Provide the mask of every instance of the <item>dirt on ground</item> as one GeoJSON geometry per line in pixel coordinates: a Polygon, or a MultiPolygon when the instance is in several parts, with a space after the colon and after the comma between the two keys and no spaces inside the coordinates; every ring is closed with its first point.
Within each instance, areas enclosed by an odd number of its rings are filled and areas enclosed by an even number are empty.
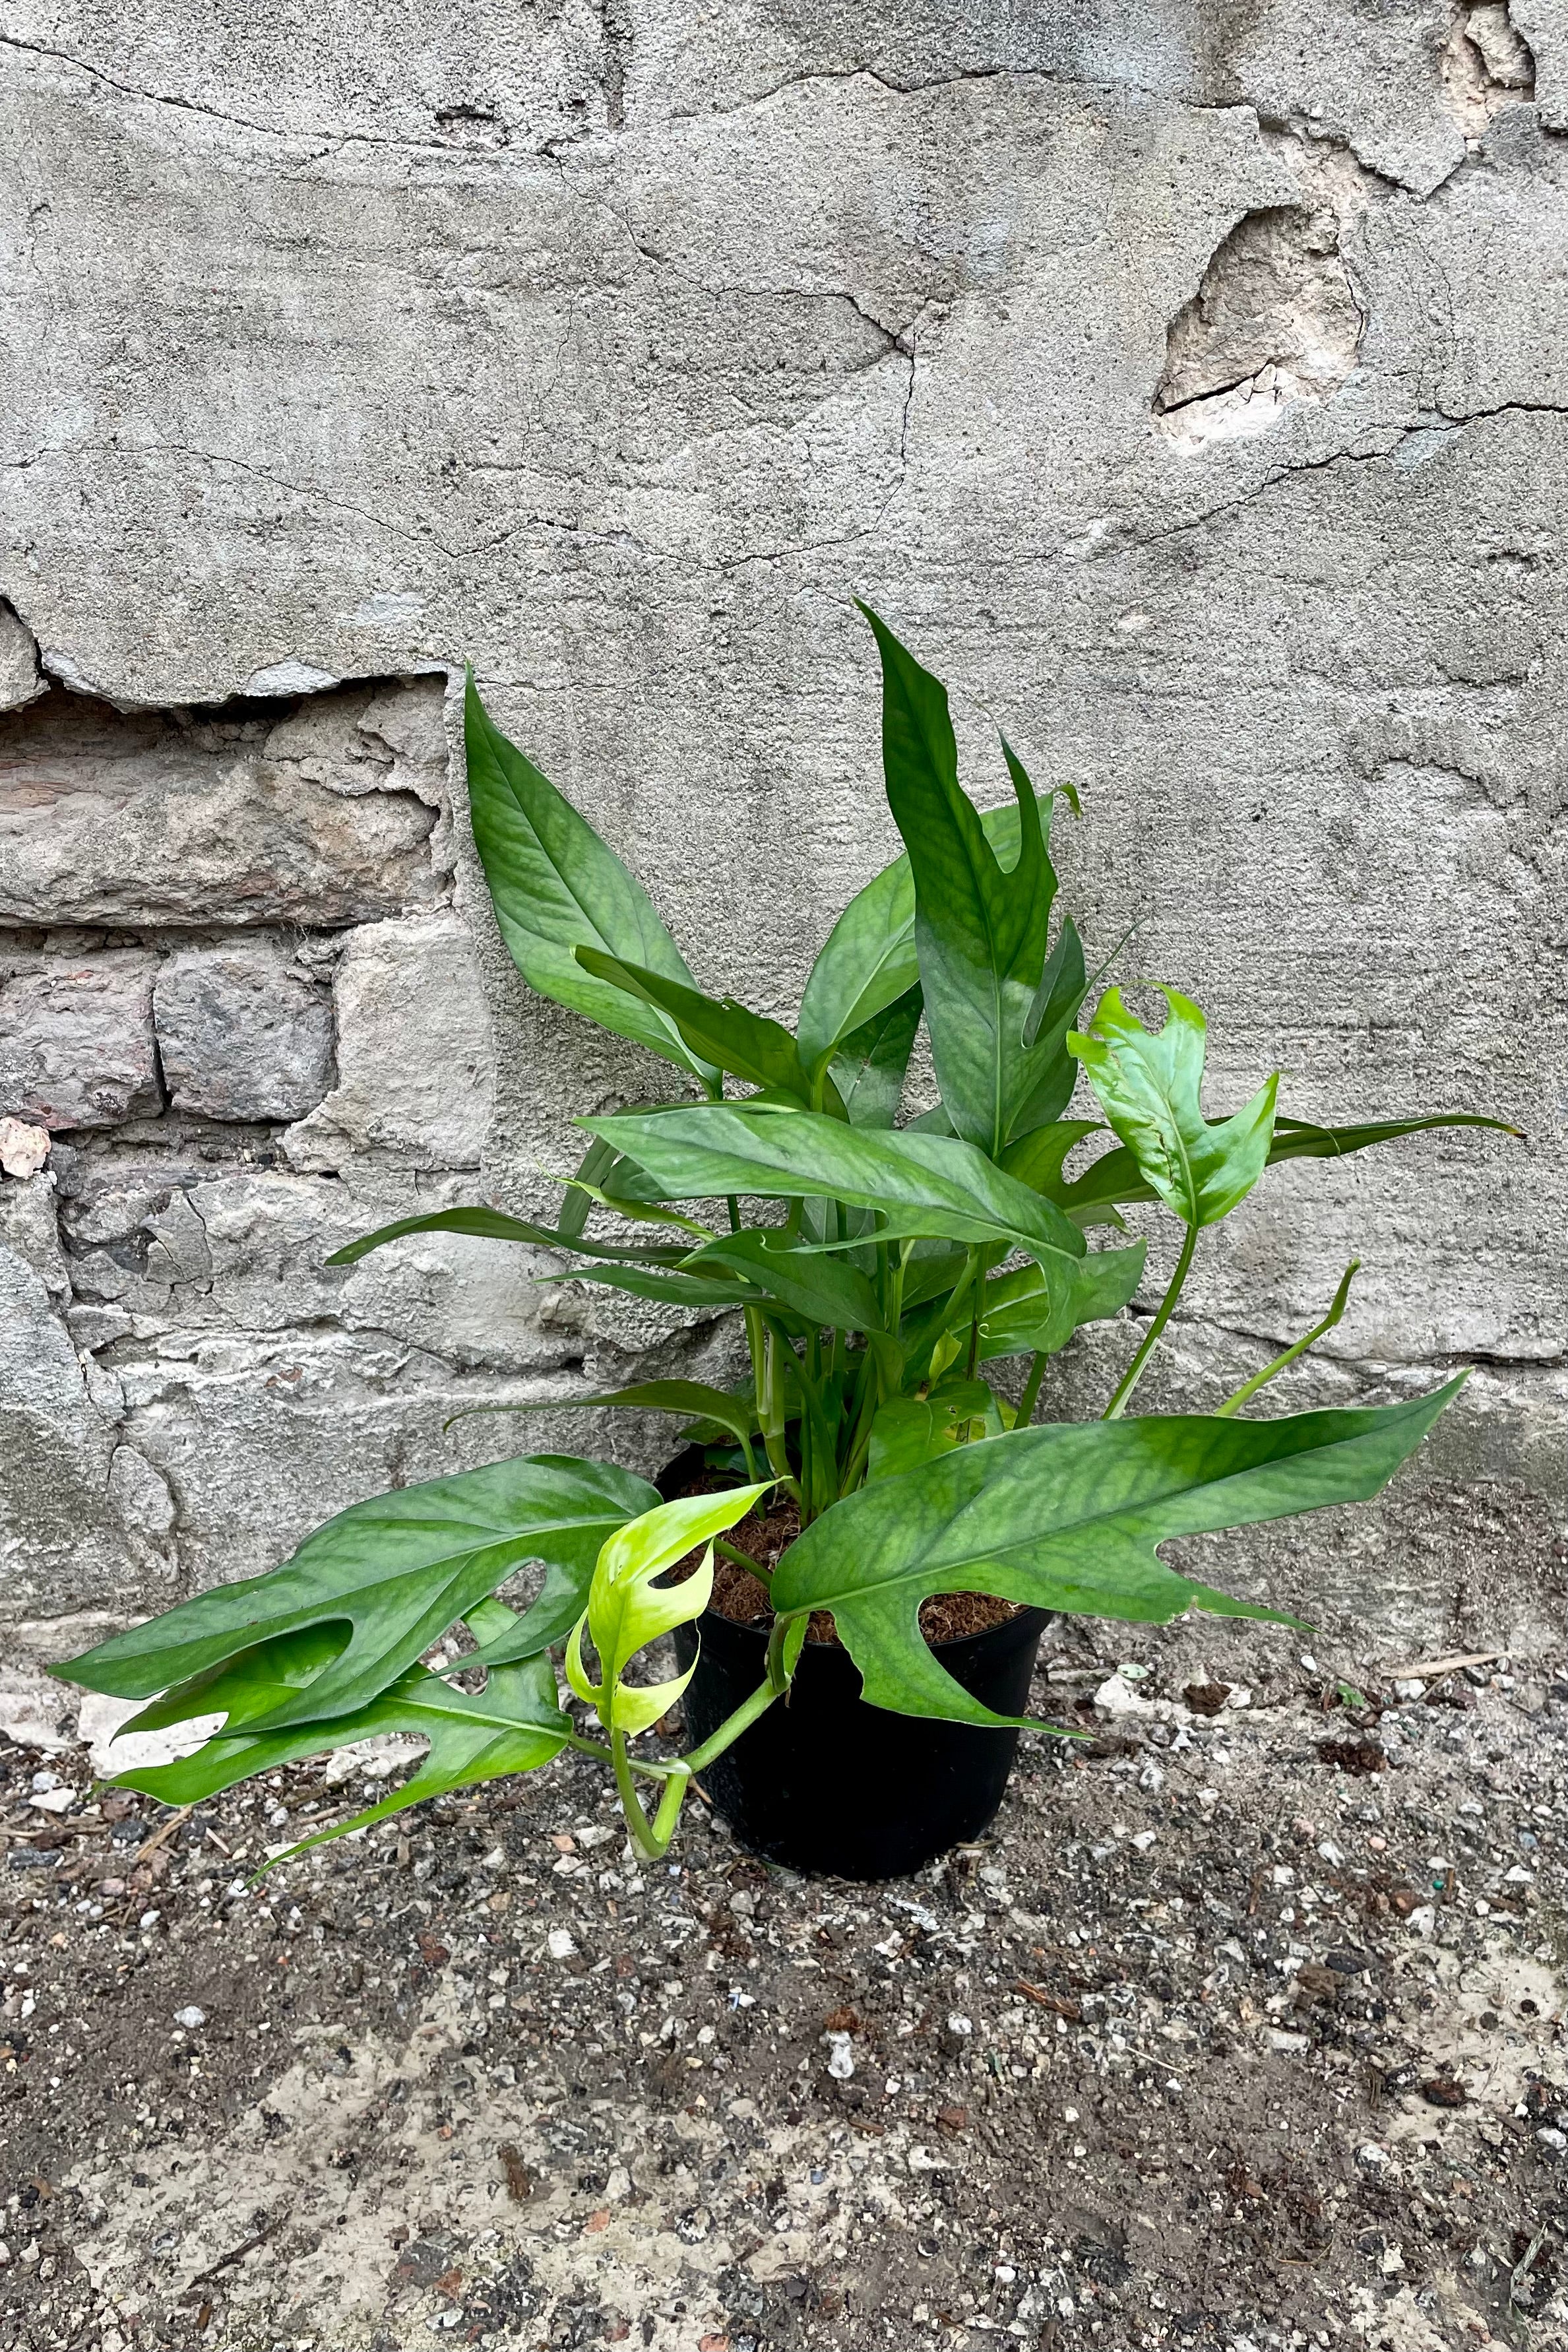
{"type": "Polygon", "coordinates": [[[0,2341],[16,2351],[403,2352],[429,2344],[723,2352],[983,2347],[1436,2352],[1500,2344],[1547,2352],[1568,2343],[1563,1869],[1568,1680],[1534,1658],[1339,1682],[1285,1633],[1201,1625],[1145,1636],[1103,1628],[1048,1632],[1035,1704],[1090,1736],[1070,1744],[1030,1734],[994,1832],[913,1880],[873,1886],[796,1878],[749,1859],[697,1804],[669,1864],[644,1866],[628,1853],[606,1779],[586,1759],[423,1809],[249,1879],[267,1852],[387,1790],[384,1754],[294,1768],[184,1813],[93,1788],[83,1754],[5,1750],[0,2341]]]}

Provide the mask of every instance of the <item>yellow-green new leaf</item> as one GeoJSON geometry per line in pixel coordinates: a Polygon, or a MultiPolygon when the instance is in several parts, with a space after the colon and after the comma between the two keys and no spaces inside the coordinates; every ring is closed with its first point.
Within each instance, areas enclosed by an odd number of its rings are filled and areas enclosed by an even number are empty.
{"type": "Polygon", "coordinates": [[[655,1722],[685,1685],[685,1681],[640,1690],[624,1685],[622,1678],[632,1656],[662,1634],[701,1615],[711,1595],[713,1570],[712,1538],[737,1525],[770,1487],[766,1482],[720,1492],[682,1497],[652,1509],[619,1530],[601,1549],[590,1588],[588,1608],[573,1632],[567,1654],[567,1676],[577,1695],[594,1706],[606,1727],[631,1734],[655,1722]],[[653,1580],[700,1544],[708,1548],[696,1573],[677,1585],[660,1587],[653,1580]],[[589,1681],[580,1644],[585,1626],[600,1657],[602,1679],[598,1685],[589,1681]]]}

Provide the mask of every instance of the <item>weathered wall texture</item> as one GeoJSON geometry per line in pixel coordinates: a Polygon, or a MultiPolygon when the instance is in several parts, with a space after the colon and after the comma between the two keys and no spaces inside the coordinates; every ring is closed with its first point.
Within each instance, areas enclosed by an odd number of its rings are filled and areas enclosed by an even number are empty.
{"type": "MultiPolygon", "coordinates": [[[[1426,1461],[1382,1507],[1230,1551],[1273,1591],[1328,1614],[1363,1609],[1390,1640],[1526,1634],[1559,1569],[1564,1418],[1563,554],[1568,512],[1568,8],[1327,0],[908,0],[334,5],[310,15],[262,0],[4,0],[4,533],[0,744],[0,1108],[54,1135],[46,1167],[0,1182],[0,1475],[5,1610],[27,1620],[131,1610],[275,1561],[314,1520],[369,1491],[517,1445],[655,1443],[575,1413],[441,1424],[465,1404],[570,1400],[645,1352],[668,1364],[721,1361],[727,1340],[534,1282],[548,1265],[437,1241],[329,1273],[333,1244],[415,1202],[550,1200],[539,1171],[574,1160],[569,1113],[658,1087],[637,1058],[526,998],[497,950],[466,841],[442,677],[466,654],[501,718],[640,869],[705,981],[786,1013],[834,912],[893,847],[876,772],[873,664],[850,596],[868,594],[961,692],[968,747],[999,717],[1042,779],[1077,778],[1087,813],[1064,851],[1092,946],[1142,919],[1141,968],[1187,983],[1211,1011],[1220,1102],[1281,1062],[1297,1114],[1498,1106],[1531,1129],[1527,1145],[1450,1138],[1274,1178],[1203,1255],[1165,1393],[1207,1397],[1320,1310],[1347,1255],[1367,1261],[1354,1308],[1298,1397],[1387,1396],[1468,1360],[1477,1373],[1426,1461]]],[[[1096,1397],[1119,1332],[1082,1349],[1055,1393],[1096,1397]]]]}

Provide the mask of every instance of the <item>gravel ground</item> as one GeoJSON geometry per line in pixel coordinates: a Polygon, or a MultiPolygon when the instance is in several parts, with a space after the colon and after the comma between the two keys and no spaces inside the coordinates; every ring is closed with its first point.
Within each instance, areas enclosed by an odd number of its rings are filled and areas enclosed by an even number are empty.
{"type": "Polygon", "coordinates": [[[1092,1733],[1074,1746],[1030,1738],[993,1834],[915,1880],[873,1887],[795,1878],[750,1860],[699,1806],[670,1865],[634,1863],[597,1768],[576,1763],[408,1815],[246,1883],[264,1851],[362,1796],[366,1759],[296,1768],[184,1814],[93,1788],[85,1755],[5,1748],[2,2341],[20,2352],[197,2346],[229,2352],[402,2352],[434,2341],[511,2347],[651,2347],[653,2352],[855,2352],[874,2346],[1097,2347],[1561,2347],[1568,2338],[1568,2105],[1563,2053],[1567,1681],[1539,1659],[1361,1685],[1355,1706],[1281,1634],[1200,1625],[1131,1642],[1098,1627],[1049,1634],[1036,1705],[1092,1733]]]}

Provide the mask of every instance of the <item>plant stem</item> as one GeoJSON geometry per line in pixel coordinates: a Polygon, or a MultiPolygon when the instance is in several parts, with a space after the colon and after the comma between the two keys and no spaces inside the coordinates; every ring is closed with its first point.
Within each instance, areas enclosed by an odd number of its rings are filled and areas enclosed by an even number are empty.
{"type": "Polygon", "coordinates": [[[690,1782],[690,1773],[687,1769],[672,1774],[667,1781],[656,1812],[653,1832],[657,1852],[661,1856],[667,1852],[674,1832],[682,1805],[690,1782]]]}
{"type": "Polygon", "coordinates": [[[1014,1428],[1028,1427],[1031,1423],[1037,1404],[1048,1357],[1043,1352],[1036,1351],[1033,1356],[1030,1368],[1014,1420],[1014,1428]]]}
{"type": "Polygon", "coordinates": [[[1198,1227],[1188,1223],[1173,1277],[1144,1339],[1102,1418],[1105,1420],[1120,1418],[1174,1309],[1191,1266],[1198,1227]]]}
{"type": "Polygon", "coordinates": [[[754,1576],[766,1587],[772,1572],[739,1547],[723,1538],[714,1538],[714,1549],[723,1557],[746,1570],[754,1576]]]}
{"type": "Polygon", "coordinates": [[[781,1672],[775,1675],[773,1645],[770,1642],[769,1654],[770,1675],[714,1733],[707,1741],[680,1759],[688,1773],[699,1772],[724,1752],[782,1695],[784,1686],[781,1672]]]}
{"type": "MultiPolygon", "coordinates": [[[[611,1748],[616,1783],[625,1817],[634,1840],[644,1854],[653,1859],[660,1858],[664,1849],[658,1843],[656,1828],[650,1827],[637,1793],[624,1733],[612,1729],[611,1748]]],[[[668,1788],[661,1801],[659,1814],[663,1817],[668,1788]]]]}
{"type": "Polygon", "coordinates": [[[781,1405],[782,1385],[778,1376],[777,1351],[779,1343],[775,1333],[766,1325],[759,1309],[749,1307],[744,1309],[749,1328],[754,1317],[760,1346],[758,1358],[754,1348],[754,1360],[760,1360],[758,1400],[761,1432],[769,1465],[776,1477],[799,1502],[803,1501],[801,1486],[790,1471],[784,1433],[784,1422],[781,1405]]]}
{"type": "MultiPolygon", "coordinates": [[[[603,1762],[613,1763],[612,1750],[601,1743],[574,1734],[570,1737],[567,1744],[573,1751],[591,1756],[603,1762]]],[[[648,1761],[628,1758],[631,1772],[663,1780],[676,1768],[671,1762],[648,1761]]]]}
{"type": "Polygon", "coordinates": [[[1217,1408],[1217,1417],[1234,1416],[1242,1405],[1297,1360],[1342,1320],[1352,1283],[1361,1263],[1354,1260],[1346,1270],[1329,1310],[1321,1321],[1252,1377],[1217,1408]]]}

